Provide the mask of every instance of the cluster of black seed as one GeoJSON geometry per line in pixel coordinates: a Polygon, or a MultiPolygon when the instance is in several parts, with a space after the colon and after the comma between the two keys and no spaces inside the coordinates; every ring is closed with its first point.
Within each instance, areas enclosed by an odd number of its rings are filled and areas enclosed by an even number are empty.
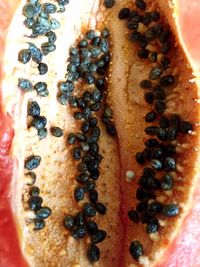
{"type": "MultiPolygon", "coordinates": [[[[170,66],[170,60],[168,55],[173,48],[171,40],[171,34],[169,26],[164,25],[160,20],[160,16],[159,12],[155,10],[146,13],[146,3],[142,0],[136,0],[135,3],[137,9],[133,10],[126,8],[121,9],[118,15],[119,20],[126,19],[127,27],[131,31],[130,38],[132,42],[137,44],[138,49],[137,54],[141,60],[148,60],[153,66],[147,79],[140,82],[140,86],[145,92],[144,96],[147,103],[151,104],[152,110],[145,115],[145,120],[148,124],[153,123],[153,125],[145,127],[145,132],[150,138],[145,141],[145,147],[143,151],[136,153],[136,161],[141,165],[145,165],[143,172],[138,181],[139,186],[136,192],[136,198],[139,202],[135,210],[133,209],[128,212],[129,219],[134,222],[141,222],[146,225],[146,233],[156,233],[159,229],[158,215],[161,214],[166,217],[171,217],[175,216],[179,213],[179,209],[178,205],[171,203],[164,205],[156,200],[156,191],[171,190],[174,183],[171,172],[176,171],[176,148],[172,143],[180,134],[187,134],[192,130],[192,126],[189,122],[185,121],[177,114],[173,114],[170,116],[165,116],[164,114],[167,107],[166,102],[166,97],[174,87],[176,83],[176,77],[167,71],[170,66]],[[147,30],[142,34],[139,29],[145,26],[147,30]],[[155,46],[155,51],[152,51],[151,45],[155,46]],[[156,176],[161,173],[162,179],[156,176]]],[[[130,253],[136,261],[143,253],[143,248],[139,241],[133,241],[130,246],[130,253]]]]}
{"type": "MultiPolygon", "coordinates": [[[[55,32],[60,26],[60,23],[56,19],[52,18],[52,14],[59,12],[56,5],[52,3],[46,3],[42,4],[39,0],[30,0],[25,5],[22,12],[25,18],[24,25],[33,32],[28,36],[32,39],[44,36],[47,38],[47,42],[42,43],[40,48],[31,42],[28,43],[28,48],[21,50],[18,54],[18,59],[22,64],[27,64],[31,59],[38,64],[37,67],[40,75],[45,75],[48,71],[48,65],[43,62],[43,57],[56,50],[56,46],[55,43],[57,39],[55,32]]],[[[48,96],[49,92],[47,88],[47,84],[44,82],[38,82],[34,87],[30,80],[24,78],[20,78],[18,83],[18,87],[22,90],[26,92],[35,89],[40,97],[44,97],[48,96]]],[[[62,0],[57,2],[62,10],[69,1],[62,0]]]]}
{"type": "MultiPolygon", "coordinates": [[[[94,30],[89,30],[76,46],[73,46],[70,50],[70,54],[69,63],[67,69],[67,80],[58,84],[60,92],[57,98],[61,104],[69,104],[71,108],[75,109],[74,116],[80,127],[80,131],[75,133],[69,133],[67,140],[67,144],[73,146],[71,151],[73,159],[77,162],[77,173],[76,177],[77,185],[74,190],[74,197],[77,202],[82,201],[87,197],[87,201],[82,205],[82,210],[72,216],[69,214],[64,217],[64,226],[70,231],[72,236],[76,239],[84,238],[87,234],[90,236],[91,242],[88,248],[87,253],[88,261],[93,262],[98,261],[100,257],[100,251],[97,244],[105,239],[107,234],[104,230],[98,228],[98,226],[92,218],[98,213],[102,215],[106,214],[107,207],[99,201],[98,192],[96,189],[96,182],[100,176],[99,166],[103,157],[100,153],[98,144],[101,132],[98,122],[98,118],[102,113],[104,94],[106,87],[106,77],[110,59],[109,44],[108,42],[109,30],[103,29],[100,36],[94,30]],[[83,92],[75,90],[76,83],[79,86],[89,85],[83,92]]],[[[108,121],[105,121],[107,132],[112,136],[116,136],[116,130],[112,120],[112,113],[110,109],[106,107],[102,116],[108,121]]]]}

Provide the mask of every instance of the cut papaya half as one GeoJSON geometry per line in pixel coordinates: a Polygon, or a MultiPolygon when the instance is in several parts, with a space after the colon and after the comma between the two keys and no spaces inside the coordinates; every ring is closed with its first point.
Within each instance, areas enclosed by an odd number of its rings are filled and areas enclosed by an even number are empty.
{"type": "Polygon", "coordinates": [[[61,0],[53,1],[33,0],[12,2],[3,0],[0,6],[3,15],[1,22],[1,47],[0,64],[1,68],[0,151],[0,174],[2,181],[0,187],[0,214],[3,219],[0,228],[0,267],[22,266],[60,266],[79,267],[90,266],[109,267],[113,266],[126,267],[142,266],[150,267],[183,266],[200,266],[199,251],[199,191],[198,187],[199,163],[199,144],[200,140],[199,123],[200,118],[198,76],[200,55],[198,51],[199,42],[198,11],[200,3],[189,3],[185,1],[115,0],[61,0]]]}

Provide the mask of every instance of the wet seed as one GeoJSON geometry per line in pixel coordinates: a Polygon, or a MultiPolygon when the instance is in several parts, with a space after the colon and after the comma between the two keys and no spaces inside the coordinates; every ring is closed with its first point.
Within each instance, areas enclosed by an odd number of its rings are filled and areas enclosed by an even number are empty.
{"type": "Polygon", "coordinates": [[[114,137],[118,134],[117,133],[115,125],[111,123],[110,123],[106,126],[106,130],[108,134],[114,137]]]}
{"type": "Polygon", "coordinates": [[[90,220],[89,219],[86,223],[86,228],[89,234],[93,234],[98,231],[98,226],[94,221],[90,220]]]}
{"type": "Polygon", "coordinates": [[[168,41],[169,37],[170,39],[170,33],[171,35],[170,29],[167,29],[165,30],[161,33],[160,40],[161,43],[166,43],[164,42],[168,41]]]}
{"type": "Polygon", "coordinates": [[[30,61],[31,57],[31,53],[29,49],[23,49],[19,52],[18,57],[18,59],[21,63],[26,64],[30,61]]]}
{"type": "Polygon", "coordinates": [[[25,161],[25,168],[29,170],[32,170],[36,168],[40,165],[41,159],[41,157],[39,156],[32,156],[28,157],[25,161]]]}
{"type": "Polygon", "coordinates": [[[75,225],[79,227],[83,227],[85,224],[85,218],[82,212],[78,212],[75,217],[74,220],[75,218],[75,225]]]}
{"type": "Polygon", "coordinates": [[[159,224],[157,220],[158,219],[153,219],[153,220],[148,223],[147,222],[146,231],[148,233],[153,233],[158,232],[159,228],[159,224]]]}
{"type": "Polygon", "coordinates": [[[34,17],[37,13],[37,11],[35,5],[28,3],[30,4],[26,4],[23,8],[23,12],[22,10],[24,16],[29,19],[34,17]]]}
{"type": "Polygon", "coordinates": [[[110,34],[109,30],[106,28],[103,29],[101,34],[103,38],[108,38],[110,34]]]}
{"type": "Polygon", "coordinates": [[[35,117],[33,116],[39,116],[40,114],[40,108],[39,104],[35,101],[32,101],[28,103],[28,115],[35,117]]]}
{"type": "Polygon", "coordinates": [[[173,186],[173,179],[171,175],[167,174],[165,174],[162,179],[161,182],[161,186],[163,190],[171,190],[173,186]]]}
{"type": "Polygon", "coordinates": [[[152,63],[153,62],[157,62],[157,54],[158,56],[157,52],[152,52],[149,57],[152,63]]]}
{"type": "Polygon", "coordinates": [[[151,13],[147,12],[145,12],[144,17],[142,23],[146,26],[148,26],[151,22],[151,13]]]}
{"type": "Polygon", "coordinates": [[[176,163],[174,159],[170,157],[167,157],[164,162],[164,167],[166,171],[171,172],[169,171],[174,171],[176,168],[176,163]]]}
{"type": "Polygon", "coordinates": [[[81,183],[82,183],[86,182],[89,178],[89,175],[86,173],[80,173],[76,178],[77,181],[81,183]]]}
{"type": "Polygon", "coordinates": [[[139,40],[141,35],[140,34],[139,32],[135,31],[133,31],[130,36],[130,40],[133,42],[135,42],[139,40]]]}
{"type": "Polygon", "coordinates": [[[72,231],[71,233],[74,239],[78,239],[76,240],[84,238],[86,234],[86,230],[87,229],[83,228],[79,227],[81,228],[77,228],[73,230],[72,231]]]}
{"type": "Polygon", "coordinates": [[[146,142],[145,140],[145,146],[149,148],[152,148],[158,146],[159,142],[158,143],[157,139],[152,139],[154,138],[150,139],[149,138],[146,142]]]}
{"type": "Polygon", "coordinates": [[[164,216],[169,217],[173,217],[177,215],[178,215],[179,211],[179,207],[175,204],[167,204],[169,205],[165,205],[162,212],[164,216]]]}
{"type": "Polygon", "coordinates": [[[79,48],[83,48],[88,46],[88,42],[87,39],[83,39],[79,42],[79,46],[78,44],[79,48]]]}
{"type": "Polygon", "coordinates": [[[150,126],[145,128],[145,133],[148,135],[152,136],[157,134],[159,127],[155,126],[150,126]]]}
{"type": "Polygon", "coordinates": [[[163,208],[163,204],[160,203],[156,201],[153,202],[148,206],[146,210],[148,215],[150,216],[154,216],[161,212],[163,208]]]}
{"type": "Polygon", "coordinates": [[[29,194],[31,195],[29,196],[39,196],[40,192],[40,190],[37,186],[33,186],[30,190],[29,194]]]}
{"type": "Polygon", "coordinates": [[[57,127],[51,127],[50,132],[51,130],[51,134],[55,137],[59,137],[63,136],[63,130],[61,128],[57,127]]]}
{"type": "Polygon", "coordinates": [[[36,128],[38,130],[42,129],[46,126],[47,122],[46,117],[42,116],[37,116],[39,117],[35,117],[32,122],[31,125],[32,126],[36,128]]]}
{"type": "Polygon", "coordinates": [[[87,169],[87,164],[85,163],[79,163],[77,166],[78,171],[83,172],[87,172],[88,168],[87,169]]]}
{"type": "Polygon", "coordinates": [[[93,244],[96,244],[101,242],[105,240],[103,239],[105,239],[107,235],[106,231],[102,230],[98,230],[98,231],[91,235],[91,240],[93,244]]]}
{"type": "Polygon", "coordinates": [[[91,109],[88,107],[86,107],[83,112],[83,116],[85,120],[89,120],[91,118],[92,112],[91,114],[91,109]]]}
{"type": "Polygon", "coordinates": [[[74,108],[77,108],[78,106],[77,100],[76,97],[71,95],[68,99],[69,103],[70,106],[74,108]]]}
{"type": "Polygon", "coordinates": [[[128,212],[128,216],[131,221],[134,222],[139,222],[139,217],[138,213],[134,210],[129,210],[128,212]]]}
{"type": "Polygon", "coordinates": [[[74,226],[75,222],[74,221],[74,217],[70,215],[66,215],[63,222],[66,229],[71,230],[74,226]]]}
{"type": "Polygon", "coordinates": [[[165,109],[166,111],[166,106],[165,102],[161,101],[156,101],[154,105],[156,112],[160,114],[164,113],[165,109]]]}
{"type": "Polygon", "coordinates": [[[167,140],[170,141],[176,140],[177,136],[178,136],[178,132],[176,128],[172,127],[171,127],[167,129],[167,140]]]}
{"type": "Polygon", "coordinates": [[[28,29],[32,29],[35,21],[34,20],[33,18],[28,18],[30,19],[26,19],[24,22],[24,24],[28,29]]]}
{"type": "MultiPolygon", "coordinates": [[[[96,118],[93,117],[93,118],[90,119],[89,122],[91,127],[95,127],[97,125],[98,121],[96,118]]],[[[100,134],[100,130],[99,130],[99,134],[100,134]]],[[[98,129],[99,129],[99,128],[98,129]]]]}
{"type": "Polygon", "coordinates": [[[81,151],[79,147],[74,147],[72,151],[72,155],[74,159],[75,160],[80,160],[81,158],[81,151]]]}
{"type": "Polygon", "coordinates": [[[95,208],[98,213],[102,215],[105,215],[107,210],[106,206],[102,203],[101,202],[97,202],[95,205],[95,208]]]}
{"type": "MultiPolygon", "coordinates": [[[[89,246],[87,252],[87,256],[88,260],[92,263],[99,261],[100,257],[100,251],[98,247],[96,245],[92,244],[90,245],[89,246]]],[[[108,2],[108,0],[106,0],[104,1],[108,2]]],[[[112,0],[112,1],[114,2],[114,0],[112,0]]],[[[109,0],[110,2],[111,0],[109,0]]]]}
{"type": "Polygon", "coordinates": [[[162,73],[162,69],[161,68],[157,66],[158,67],[154,67],[151,71],[149,75],[150,80],[154,80],[160,77],[162,73]]]}
{"type": "Polygon", "coordinates": [[[29,44],[29,49],[31,52],[32,57],[33,61],[37,62],[35,63],[40,63],[42,61],[43,57],[43,55],[40,49],[35,46],[34,44],[30,43],[29,44]]]}
{"type": "Polygon", "coordinates": [[[184,134],[188,134],[188,132],[193,130],[193,128],[192,124],[186,121],[181,121],[180,124],[180,132],[184,134]]]}
{"type": "Polygon", "coordinates": [[[96,35],[94,30],[90,30],[86,32],[85,36],[88,40],[92,40],[93,37],[94,39],[95,35],[96,35]]]}
{"type": "Polygon", "coordinates": [[[41,128],[43,129],[39,129],[38,132],[39,139],[41,140],[45,138],[46,138],[46,137],[48,133],[47,128],[41,128]]]}
{"type": "Polygon", "coordinates": [[[164,56],[161,60],[161,66],[163,70],[167,70],[168,69],[170,65],[170,61],[168,57],[164,56]]]}
{"type": "Polygon", "coordinates": [[[141,202],[139,203],[138,203],[136,207],[136,211],[139,213],[143,212],[145,209],[146,211],[146,209],[148,206],[147,202],[141,202]]]}
{"type": "Polygon", "coordinates": [[[154,111],[150,111],[152,112],[147,113],[145,117],[145,121],[147,122],[151,122],[155,121],[157,117],[157,113],[154,111]]]}
{"type": "Polygon", "coordinates": [[[84,188],[84,192],[88,193],[89,192],[94,189],[96,185],[95,183],[96,182],[91,179],[90,179],[85,183],[84,188]]]}
{"type": "Polygon", "coordinates": [[[29,206],[30,209],[36,211],[40,209],[42,204],[43,200],[40,196],[34,196],[30,197],[30,198],[28,202],[29,206]]]}
{"type": "Polygon", "coordinates": [[[70,92],[71,93],[74,89],[74,83],[70,82],[72,81],[67,81],[65,82],[61,82],[58,84],[58,88],[63,92],[70,92]]]}
{"type": "Polygon", "coordinates": [[[76,139],[76,135],[72,133],[70,133],[67,138],[67,143],[71,145],[75,143],[76,139]]]}
{"type": "Polygon", "coordinates": [[[37,219],[44,219],[48,218],[51,214],[52,213],[50,208],[46,207],[42,207],[41,209],[36,212],[36,215],[37,219]]]}
{"type": "Polygon", "coordinates": [[[156,159],[153,159],[151,163],[151,165],[153,168],[154,169],[158,171],[163,169],[163,165],[161,161],[156,159]]]}
{"type": "Polygon", "coordinates": [[[48,72],[48,68],[47,64],[43,63],[39,63],[38,67],[39,73],[40,75],[44,75],[48,72]]]}
{"type": "Polygon", "coordinates": [[[147,80],[142,80],[140,83],[140,87],[145,88],[143,89],[147,89],[151,88],[152,84],[151,81],[147,80]]]}
{"type": "Polygon", "coordinates": [[[81,133],[77,133],[76,136],[76,138],[80,141],[86,141],[87,139],[85,135],[86,134],[81,133]]]}
{"type": "Polygon", "coordinates": [[[58,10],[57,9],[56,5],[55,5],[51,3],[45,3],[43,6],[45,12],[49,14],[53,14],[54,13],[58,10]]]}
{"type": "Polygon", "coordinates": [[[45,225],[45,221],[42,219],[35,219],[34,221],[35,225],[34,230],[40,230],[44,229],[45,225]]]}
{"type": "Polygon", "coordinates": [[[161,77],[160,82],[161,85],[165,86],[169,86],[173,84],[174,84],[174,76],[172,75],[168,75],[161,77]]]}
{"type": "Polygon", "coordinates": [[[152,92],[148,92],[146,93],[145,93],[144,97],[146,102],[150,104],[153,104],[154,100],[154,96],[152,92]]]}
{"type": "Polygon", "coordinates": [[[137,163],[142,164],[146,163],[145,162],[145,159],[143,153],[141,152],[137,152],[135,157],[137,162],[137,163]]]}
{"type": "Polygon", "coordinates": [[[95,190],[91,190],[89,193],[89,199],[91,203],[96,203],[98,199],[98,192],[94,189],[95,190]]]}
{"type": "Polygon", "coordinates": [[[46,42],[41,45],[41,49],[44,55],[48,55],[50,53],[56,50],[56,45],[52,43],[46,42]]]}
{"type": "Polygon", "coordinates": [[[83,208],[83,213],[88,217],[94,217],[96,214],[96,212],[93,206],[94,205],[92,205],[89,203],[84,203],[83,208]]]}
{"type": "Polygon", "coordinates": [[[123,19],[125,19],[129,17],[130,13],[130,9],[128,8],[123,8],[119,11],[118,18],[122,20],[123,19]]]}
{"type": "MultiPolygon", "coordinates": [[[[138,28],[138,22],[133,21],[129,21],[127,24],[127,28],[131,30],[135,30],[135,32],[138,28]]],[[[145,48],[147,44],[143,47],[141,48],[145,48]]]]}
{"type": "Polygon", "coordinates": [[[84,193],[85,193],[83,188],[78,186],[77,186],[74,191],[74,197],[76,201],[80,201],[84,199],[84,193]]]}
{"type": "Polygon", "coordinates": [[[51,43],[55,43],[57,39],[57,37],[55,33],[56,32],[50,31],[48,32],[47,32],[45,36],[48,38],[48,42],[51,43]]]}
{"type": "Polygon", "coordinates": [[[149,54],[149,51],[145,49],[141,50],[139,50],[137,54],[139,58],[144,59],[148,58],[149,54]]]}
{"type": "Polygon", "coordinates": [[[159,126],[162,128],[168,128],[169,126],[169,119],[167,117],[163,116],[162,115],[159,121],[159,126]]]}
{"type": "Polygon", "coordinates": [[[138,260],[139,257],[143,255],[143,248],[140,242],[136,240],[132,242],[131,241],[130,247],[129,249],[132,256],[134,260],[138,260]]]}
{"type": "Polygon", "coordinates": [[[33,89],[33,85],[32,85],[31,81],[30,81],[27,79],[19,78],[18,81],[18,85],[19,89],[20,89],[24,91],[31,91],[33,89]]]}
{"type": "Polygon", "coordinates": [[[34,85],[34,89],[37,91],[38,95],[43,96],[41,97],[45,97],[49,95],[49,92],[47,88],[47,84],[44,82],[39,82],[34,85]]]}

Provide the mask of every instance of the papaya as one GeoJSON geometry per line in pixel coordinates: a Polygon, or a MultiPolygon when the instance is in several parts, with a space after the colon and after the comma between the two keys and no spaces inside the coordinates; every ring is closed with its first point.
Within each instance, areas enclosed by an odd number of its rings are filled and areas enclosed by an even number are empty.
{"type": "Polygon", "coordinates": [[[200,266],[199,251],[199,177],[199,119],[200,113],[198,76],[200,55],[198,48],[200,42],[198,10],[200,9],[200,2],[152,0],[93,0],[77,1],[59,0],[46,2],[42,0],[14,1],[3,0],[0,5],[2,13],[0,28],[0,67],[0,125],[0,204],[1,223],[0,232],[0,267],[21,266],[66,266],[73,267],[96,266],[109,267],[114,266],[126,267],[142,266],[148,267],[184,266],[200,266]]]}

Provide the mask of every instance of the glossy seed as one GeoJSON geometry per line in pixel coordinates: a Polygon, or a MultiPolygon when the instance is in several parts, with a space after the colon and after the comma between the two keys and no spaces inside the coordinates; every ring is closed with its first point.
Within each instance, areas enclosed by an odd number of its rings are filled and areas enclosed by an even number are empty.
{"type": "Polygon", "coordinates": [[[163,165],[161,161],[156,159],[153,159],[151,163],[152,167],[154,168],[152,169],[158,170],[162,170],[163,169],[163,165]]]}
{"type": "Polygon", "coordinates": [[[160,203],[156,201],[155,201],[150,204],[148,206],[146,210],[148,215],[150,216],[154,216],[161,212],[163,208],[163,204],[160,203]]]}
{"type": "Polygon", "coordinates": [[[174,127],[169,127],[167,130],[167,140],[170,141],[176,140],[178,133],[177,129],[174,127]]]}
{"type": "Polygon", "coordinates": [[[57,9],[56,5],[55,5],[51,3],[45,3],[43,6],[45,12],[49,14],[53,14],[54,13],[58,10],[57,9]]]}
{"type": "Polygon", "coordinates": [[[158,143],[157,139],[150,138],[152,139],[147,139],[149,140],[145,141],[145,146],[149,148],[154,148],[152,147],[158,146],[159,142],[158,143]]]}
{"type": "Polygon", "coordinates": [[[47,137],[48,132],[47,128],[41,128],[43,129],[39,129],[38,132],[39,139],[41,140],[47,137]]]}
{"type": "Polygon", "coordinates": [[[46,207],[42,207],[41,209],[36,212],[36,215],[37,219],[44,219],[48,218],[51,214],[52,213],[50,208],[46,207]]]}
{"type": "Polygon", "coordinates": [[[72,231],[71,233],[74,239],[78,239],[76,240],[84,238],[86,234],[86,229],[84,228],[78,227],[80,228],[77,228],[73,230],[72,231]]]}
{"type": "Polygon", "coordinates": [[[94,217],[96,214],[96,212],[93,206],[94,205],[92,205],[89,203],[84,203],[83,208],[83,213],[88,217],[94,217]]]}
{"type": "Polygon", "coordinates": [[[98,199],[98,192],[94,189],[95,190],[91,190],[89,193],[89,199],[91,203],[96,203],[98,199]]]}
{"type": "Polygon", "coordinates": [[[79,227],[83,227],[85,224],[85,217],[83,213],[82,212],[78,212],[75,217],[74,219],[75,221],[75,225],[79,227]]]}
{"type": "Polygon", "coordinates": [[[101,202],[97,202],[95,205],[95,208],[98,213],[102,215],[105,215],[107,211],[107,210],[106,206],[102,203],[101,202]]]}
{"type": "Polygon", "coordinates": [[[24,91],[31,91],[33,89],[33,85],[32,85],[31,81],[30,81],[27,79],[19,78],[18,81],[18,85],[19,89],[20,89],[24,91]]]}
{"type": "Polygon", "coordinates": [[[143,255],[143,248],[140,242],[136,240],[132,242],[131,242],[129,250],[131,254],[131,256],[132,256],[134,260],[138,260],[139,257],[143,255]]]}
{"type": "Polygon", "coordinates": [[[165,174],[162,178],[161,182],[161,186],[163,190],[171,190],[173,186],[173,179],[171,175],[169,174],[165,174]]]}
{"type": "Polygon", "coordinates": [[[171,29],[167,29],[165,30],[161,33],[160,40],[161,43],[166,43],[164,42],[168,41],[169,37],[170,39],[170,33],[171,35],[170,30],[171,29]]]}
{"type": "Polygon", "coordinates": [[[26,4],[23,8],[23,15],[27,18],[29,19],[34,17],[37,13],[37,11],[35,5],[34,5],[30,3],[28,4],[26,4]]]}
{"type": "Polygon", "coordinates": [[[57,127],[52,127],[50,128],[51,134],[55,137],[59,137],[63,136],[63,130],[61,128],[57,127]]]}
{"type": "Polygon", "coordinates": [[[107,133],[112,136],[115,137],[117,134],[116,128],[114,124],[111,123],[107,125],[106,128],[107,133]]]}
{"type": "Polygon", "coordinates": [[[130,40],[133,42],[135,42],[139,40],[141,35],[140,34],[139,32],[135,31],[133,31],[130,36],[130,40]]]}
{"type": "Polygon", "coordinates": [[[128,216],[131,221],[135,222],[139,222],[139,217],[138,213],[134,210],[129,210],[128,212],[128,216]]]}
{"type": "Polygon", "coordinates": [[[146,211],[146,209],[148,206],[147,202],[139,202],[136,207],[136,211],[139,213],[143,212],[145,209],[146,211]]]}
{"type": "Polygon", "coordinates": [[[151,85],[151,81],[147,80],[142,80],[140,83],[140,87],[145,88],[143,89],[147,89],[151,88],[152,84],[151,85]]]}
{"type": "Polygon", "coordinates": [[[28,18],[30,19],[26,19],[24,22],[24,24],[28,29],[32,29],[32,28],[35,22],[33,18],[28,18]]]}
{"type": "Polygon", "coordinates": [[[142,10],[145,10],[146,8],[146,3],[142,0],[135,0],[135,3],[136,7],[137,7],[142,10]]]}
{"type": "Polygon", "coordinates": [[[40,190],[37,186],[33,186],[30,190],[29,194],[31,195],[29,196],[39,196],[40,192],[40,190]]]}
{"type": "Polygon", "coordinates": [[[93,234],[98,231],[98,226],[94,221],[90,220],[89,219],[86,223],[86,228],[88,232],[88,233],[93,234]]]}
{"type": "Polygon", "coordinates": [[[83,188],[78,186],[77,186],[74,191],[74,197],[76,201],[80,201],[84,199],[84,193],[85,193],[83,188]]]}
{"type": "Polygon", "coordinates": [[[164,167],[166,171],[174,171],[176,168],[176,163],[174,159],[170,157],[167,157],[164,162],[164,167]]]}
{"type": "Polygon", "coordinates": [[[28,115],[35,117],[33,116],[39,116],[40,114],[40,108],[39,104],[35,101],[32,101],[28,103],[28,115]]]}
{"type": "Polygon", "coordinates": [[[174,82],[174,76],[172,75],[168,75],[161,77],[160,82],[161,85],[165,86],[169,86],[173,84],[174,82]]]}
{"type": "Polygon", "coordinates": [[[42,219],[35,219],[34,222],[35,225],[34,230],[36,230],[36,231],[44,229],[45,225],[45,221],[42,219]]]}
{"type": "Polygon", "coordinates": [[[130,9],[128,8],[123,8],[119,11],[118,18],[122,20],[123,19],[125,19],[129,17],[130,13],[130,9]]]}
{"type": "Polygon", "coordinates": [[[37,116],[39,117],[35,117],[32,122],[31,125],[32,126],[36,128],[38,130],[39,130],[45,127],[47,123],[46,117],[42,116],[37,116]]]}
{"type": "Polygon", "coordinates": [[[19,52],[18,57],[18,59],[21,63],[26,64],[30,61],[31,57],[31,53],[29,49],[23,49],[19,52]]]}
{"type": "Polygon", "coordinates": [[[98,247],[96,245],[92,244],[90,245],[89,246],[87,252],[87,257],[89,261],[89,262],[93,263],[99,261],[100,257],[100,251],[98,247]]]}
{"type": "Polygon", "coordinates": [[[145,133],[148,135],[152,136],[157,134],[159,127],[155,126],[150,126],[145,128],[145,133]]]}
{"type": "Polygon", "coordinates": [[[137,163],[142,164],[146,163],[145,162],[145,159],[143,153],[141,152],[137,152],[135,157],[137,162],[137,163]]]}
{"type": "Polygon", "coordinates": [[[173,217],[177,215],[178,215],[179,211],[179,207],[175,204],[168,204],[166,205],[165,205],[162,211],[163,215],[167,217],[173,217]]]}
{"type": "Polygon", "coordinates": [[[150,111],[152,112],[147,113],[145,117],[145,121],[147,122],[151,122],[155,121],[157,117],[157,113],[154,111],[150,111]]]}
{"type": "Polygon", "coordinates": [[[152,80],[154,80],[160,77],[162,73],[162,69],[161,68],[157,66],[158,67],[154,67],[151,71],[149,75],[149,78],[152,80]]]}
{"type": "Polygon", "coordinates": [[[45,36],[48,37],[48,42],[51,43],[55,43],[57,39],[57,37],[55,33],[56,32],[50,31],[48,33],[47,32],[45,36]]]}
{"type": "Polygon", "coordinates": [[[169,119],[167,117],[163,116],[162,115],[159,121],[159,126],[162,128],[168,128],[169,126],[169,119]]]}
{"type": "Polygon", "coordinates": [[[87,173],[80,173],[76,178],[77,181],[81,183],[82,183],[86,182],[89,178],[89,174],[87,173]]]}
{"type": "Polygon", "coordinates": [[[157,62],[157,54],[158,56],[157,52],[152,52],[149,57],[152,63],[153,62],[157,62]]]}
{"type": "Polygon", "coordinates": [[[49,92],[47,88],[47,84],[44,82],[39,82],[34,85],[34,89],[37,91],[38,95],[43,96],[41,97],[45,97],[49,95],[49,92]]]}
{"type": "Polygon", "coordinates": [[[40,49],[35,46],[34,44],[30,43],[29,44],[29,49],[31,52],[31,54],[33,61],[37,62],[35,63],[40,63],[42,61],[43,57],[43,55],[40,49]]]}
{"type": "Polygon", "coordinates": [[[159,228],[159,224],[157,220],[155,219],[153,220],[148,223],[147,222],[146,231],[148,233],[154,233],[158,232],[159,228]]]}
{"type": "Polygon", "coordinates": [[[50,53],[56,50],[56,45],[52,43],[46,42],[41,45],[41,49],[44,55],[48,55],[50,53]]]}
{"type": "Polygon", "coordinates": [[[87,139],[85,135],[86,134],[84,134],[80,132],[76,134],[77,139],[80,141],[86,141],[87,139]]]}
{"type": "Polygon", "coordinates": [[[76,135],[72,133],[70,133],[67,138],[67,143],[71,145],[75,143],[76,139],[76,135]]]}
{"type": "Polygon", "coordinates": [[[96,244],[101,242],[105,240],[103,239],[105,239],[107,235],[106,231],[102,230],[98,230],[93,234],[91,236],[91,240],[93,244],[96,244]]]}
{"type": "Polygon", "coordinates": [[[63,222],[66,229],[70,230],[73,229],[75,222],[74,221],[74,217],[70,215],[66,215],[63,222]]]}
{"type": "MultiPolygon", "coordinates": [[[[53,30],[57,30],[60,26],[60,22],[59,21],[55,19],[51,19],[50,21],[51,25],[51,29],[53,30]]],[[[54,50],[53,49],[53,51],[54,51],[54,50]]],[[[51,50],[51,52],[52,52],[52,51],[51,50]]]]}
{"type": "Polygon", "coordinates": [[[29,206],[30,209],[36,211],[40,209],[42,204],[43,200],[40,196],[31,196],[28,202],[29,206]]]}
{"type": "Polygon", "coordinates": [[[81,152],[80,148],[76,147],[75,148],[74,147],[72,151],[72,155],[74,159],[75,160],[80,160],[81,156],[81,152]]]}
{"type": "Polygon", "coordinates": [[[48,65],[44,63],[39,63],[38,68],[40,76],[41,75],[45,75],[48,71],[48,65]]]}
{"type": "Polygon", "coordinates": [[[193,130],[193,128],[192,124],[186,121],[181,121],[180,124],[180,132],[184,134],[188,134],[190,130],[191,132],[193,130]]]}
{"type": "Polygon", "coordinates": [[[41,161],[41,157],[39,156],[34,156],[36,155],[28,157],[25,161],[25,168],[29,170],[32,170],[36,168],[40,165],[41,161]]]}

